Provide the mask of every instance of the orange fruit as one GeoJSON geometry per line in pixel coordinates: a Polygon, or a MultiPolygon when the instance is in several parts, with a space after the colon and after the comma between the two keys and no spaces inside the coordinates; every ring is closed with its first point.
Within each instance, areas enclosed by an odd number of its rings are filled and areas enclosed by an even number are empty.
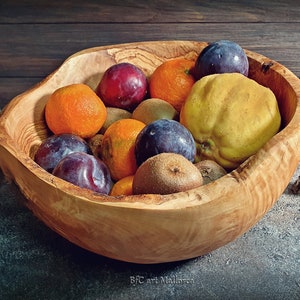
{"type": "Polygon", "coordinates": [[[121,178],[132,175],[136,172],[137,166],[134,150],[135,146],[135,142],[136,138],[139,133],[145,126],[143,122],[133,119],[122,119],[113,123],[109,126],[105,132],[102,140],[100,157],[103,161],[108,167],[110,171],[112,177],[114,181],[120,180],[121,178]]]}
{"type": "Polygon", "coordinates": [[[133,175],[129,175],[131,176],[124,177],[116,182],[113,186],[110,192],[110,195],[113,196],[128,195],[132,195],[132,185],[134,176],[133,175]]]}
{"type": "Polygon", "coordinates": [[[60,88],[54,91],[50,96],[45,107],[45,116],[47,125],[54,134],[69,133],[75,134],[83,138],[91,137],[97,133],[105,122],[107,115],[106,107],[102,101],[90,87],[85,84],[72,84],[60,88]]]}
{"type": "Polygon", "coordinates": [[[168,102],[179,112],[183,103],[188,95],[192,87],[195,82],[195,79],[191,73],[192,68],[193,69],[195,62],[184,58],[177,58],[170,60],[166,61],[156,68],[150,78],[149,85],[150,96],[153,98],[159,98],[164,100],[168,102]]]}

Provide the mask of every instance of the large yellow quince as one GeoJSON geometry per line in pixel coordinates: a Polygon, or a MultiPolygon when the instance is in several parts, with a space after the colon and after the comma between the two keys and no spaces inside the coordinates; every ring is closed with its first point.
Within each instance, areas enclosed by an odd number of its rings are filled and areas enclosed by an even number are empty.
{"type": "Polygon", "coordinates": [[[205,76],[195,83],[180,112],[180,122],[191,131],[197,146],[197,160],[208,159],[213,159],[227,169],[233,169],[249,157],[254,154],[274,135],[278,132],[281,124],[281,118],[276,97],[272,91],[253,80],[239,73],[225,73],[205,76]]]}

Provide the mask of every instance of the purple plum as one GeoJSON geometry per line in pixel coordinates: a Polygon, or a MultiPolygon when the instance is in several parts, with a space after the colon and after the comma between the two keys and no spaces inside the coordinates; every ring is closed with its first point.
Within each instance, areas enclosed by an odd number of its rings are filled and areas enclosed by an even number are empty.
{"type": "Polygon", "coordinates": [[[143,100],[144,100],[147,93],[148,88],[148,84],[147,79],[143,71],[136,66],[132,64],[128,63],[119,63],[112,66],[105,71],[103,76],[100,81],[96,89],[97,94],[108,107],[115,107],[131,111],[143,100]]]}
{"type": "Polygon", "coordinates": [[[193,162],[196,154],[196,149],[195,142],[192,135],[189,130],[177,121],[164,119],[159,119],[149,124],[141,130],[136,139],[135,146],[135,153],[136,161],[138,166],[140,165],[149,158],[160,153],[175,153],[180,154],[187,158],[189,161],[193,162]]]}
{"type": "Polygon", "coordinates": [[[207,75],[221,73],[231,73],[236,72],[248,76],[249,68],[249,64],[247,56],[241,46],[236,43],[232,41],[224,40],[219,40],[211,43],[202,50],[199,55],[195,63],[194,75],[197,80],[207,75]]]}
{"type": "Polygon", "coordinates": [[[39,147],[36,153],[34,158],[35,162],[41,166],[42,168],[51,173],[60,160],[67,155],[73,152],[85,152],[91,154],[91,150],[89,146],[85,140],[78,136],[71,134],[61,134],[57,135],[53,135],[49,137],[44,141],[42,143],[39,147]]]}
{"type": "Polygon", "coordinates": [[[103,161],[90,154],[83,152],[73,152],[62,159],[57,165],[54,169],[52,174],[56,176],[82,188],[86,188],[96,192],[104,194],[108,194],[112,187],[112,182],[109,170],[103,161]]]}

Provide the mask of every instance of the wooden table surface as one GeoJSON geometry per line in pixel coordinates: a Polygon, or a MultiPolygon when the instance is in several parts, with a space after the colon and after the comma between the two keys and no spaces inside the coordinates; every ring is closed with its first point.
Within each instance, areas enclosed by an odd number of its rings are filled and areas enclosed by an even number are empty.
{"type": "MultiPolygon", "coordinates": [[[[185,262],[148,266],[139,266],[115,261],[89,253],[69,243],[44,226],[22,205],[23,197],[13,183],[7,184],[1,171],[0,229],[0,295],[5,299],[138,299],[143,295],[143,299],[163,299],[170,297],[177,299],[193,299],[202,295],[201,299],[300,299],[299,226],[299,196],[292,195],[288,189],[275,207],[261,222],[238,240],[208,255],[185,262]],[[190,283],[182,284],[161,282],[161,278],[190,278],[190,283]]],[[[221,39],[233,40],[245,48],[262,54],[283,64],[300,77],[300,0],[249,0],[214,1],[208,0],[152,1],[122,0],[104,1],[88,0],[82,1],[0,0],[0,110],[4,107],[12,98],[36,84],[53,71],[70,55],[85,48],[121,43],[158,40],[189,40],[210,42],[221,39]]]]}

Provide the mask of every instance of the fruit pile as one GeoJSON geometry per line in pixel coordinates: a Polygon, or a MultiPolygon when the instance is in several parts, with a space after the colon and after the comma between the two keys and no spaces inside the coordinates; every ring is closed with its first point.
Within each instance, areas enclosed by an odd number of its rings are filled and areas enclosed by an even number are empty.
{"type": "Polygon", "coordinates": [[[249,66],[246,54],[239,45],[231,41],[222,40],[210,44],[200,52],[196,61],[180,58],[165,61],[147,78],[141,69],[130,63],[119,63],[112,66],[105,71],[95,90],[85,84],[79,83],[61,87],[51,94],[45,106],[45,120],[48,127],[53,134],[41,143],[35,154],[35,160],[42,168],[56,176],[81,187],[112,196],[153,193],[166,194],[189,190],[214,181],[236,167],[256,152],[280,129],[281,119],[276,98],[271,90],[264,87],[248,77],[249,66]]]}

